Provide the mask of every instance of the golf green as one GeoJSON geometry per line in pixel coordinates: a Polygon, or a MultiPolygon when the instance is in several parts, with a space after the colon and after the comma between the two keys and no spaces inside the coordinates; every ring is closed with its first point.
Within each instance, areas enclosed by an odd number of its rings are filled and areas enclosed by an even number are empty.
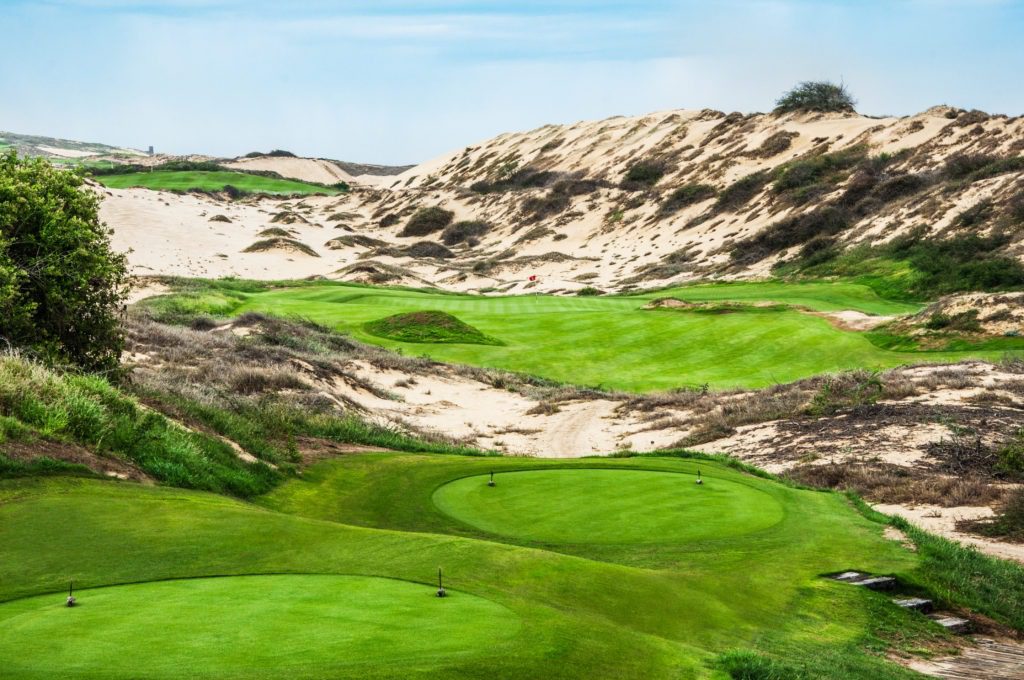
{"type": "Polygon", "coordinates": [[[499,535],[546,543],[601,544],[655,544],[686,543],[740,536],[769,528],[784,519],[783,507],[770,495],[744,483],[705,476],[700,486],[690,474],[633,470],[582,469],[558,469],[499,473],[493,487],[488,485],[488,476],[465,477],[440,486],[433,495],[434,504],[445,514],[478,529],[499,535]]]}
{"type": "Polygon", "coordinates": [[[478,655],[515,636],[522,625],[514,612],[489,600],[457,591],[444,599],[435,597],[435,586],[382,578],[329,575],[274,575],[172,580],[84,590],[77,593],[80,605],[68,609],[61,594],[33,597],[0,604],[0,656],[7,672],[42,677],[105,677],[112,656],[139,655],[138,664],[127,663],[146,677],[179,677],[184,669],[193,669],[188,677],[260,677],[268,668],[278,677],[284,677],[289,669],[306,670],[311,664],[330,675],[329,668],[365,664],[422,667],[478,655]]]}
{"type": "Polygon", "coordinates": [[[921,362],[958,361],[969,357],[1000,359],[1006,350],[930,351],[895,351],[875,346],[867,334],[839,329],[829,320],[800,310],[858,310],[873,314],[916,312],[921,306],[881,300],[868,287],[846,283],[761,283],[691,286],[634,296],[583,297],[546,295],[486,296],[345,285],[328,282],[269,288],[244,282],[221,281],[214,284],[200,283],[195,289],[151,300],[148,304],[182,313],[204,313],[220,316],[252,312],[311,320],[347,334],[357,340],[440,361],[514,371],[567,383],[641,392],[707,385],[714,388],[762,387],[819,374],[857,368],[880,369],[921,362]],[[486,344],[458,342],[409,342],[377,335],[366,329],[389,317],[425,312],[446,313],[497,342],[486,344]],[[644,309],[653,297],[671,297],[689,301],[773,302],[800,307],[776,309],[746,308],[731,313],[708,314],[676,309],[644,309]]]}

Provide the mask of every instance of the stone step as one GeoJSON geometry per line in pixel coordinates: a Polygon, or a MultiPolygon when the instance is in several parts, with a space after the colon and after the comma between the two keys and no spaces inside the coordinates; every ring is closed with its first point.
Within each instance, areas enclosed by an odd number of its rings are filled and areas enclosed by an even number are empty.
{"type": "Polygon", "coordinates": [[[893,590],[897,584],[896,578],[887,576],[878,576],[850,582],[852,585],[861,586],[876,591],[884,591],[893,590]]]}
{"type": "Polygon", "coordinates": [[[933,602],[928,599],[912,597],[900,598],[893,599],[893,602],[904,609],[909,609],[921,612],[926,614],[931,612],[933,609],[933,602]]]}
{"type": "Polygon", "coordinates": [[[971,631],[971,623],[969,620],[957,617],[944,613],[930,614],[930,618],[950,632],[957,634],[965,634],[971,631]]]}

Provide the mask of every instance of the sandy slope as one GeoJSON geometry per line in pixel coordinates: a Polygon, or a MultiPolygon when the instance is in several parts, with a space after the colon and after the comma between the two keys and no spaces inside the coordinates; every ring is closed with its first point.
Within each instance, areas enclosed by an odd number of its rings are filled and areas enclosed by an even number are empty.
{"type": "MultiPolygon", "coordinates": [[[[128,192],[109,192],[103,211],[121,247],[134,247],[132,262],[142,272],[212,274],[221,271],[266,278],[332,273],[358,256],[393,270],[393,284],[420,279],[460,291],[492,287],[513,292],[574,290],[589,285],[605,289],[655,285],[708,277],[739,278],[766,275],[778,255],[737,267],[729,257],[736,244],[791,215],[812,210],[843,187],[801,206],[790,205],[763,188],[737,209],[697,220],[715,203],[712,198],[668,214],[660,206],[673,189],[698,182],[723,189],[751,173],[772,170],[798,157],[865,146],[874,154],[906,152],[887,172],[932,175],[956,154],[1019,155],[1024,147],[1024,118],[991,117],[939,107],[908,118],[872,118],[855,115],[744,115],[707,111],[675,111],[541,128],[523,133],[509,133],[428,161],[394,177],[376,177],[344,198],[299,200],[319,224],[334,211],[352,213],[341,229],[403,247],[419,240],[437,241],[438,233],[413,239],[397,235],[418,207],[441,206],[454,212],[456,220],[485,220],[493,227],[476,246],[454,245],[454,259],[414,259],[362,245],[317,261],[297,262],[293,253],[264,254],[258,259],[235,256],[246,244],[208,234],[200,213],[221,212],[232,218],[244,239],[266,227],[266,217],[297,201],[268,200],[217,204],[213,200],[151,193],[157,203],[128,192]],[[523,168],[554,173],[548,187],[480,194],[469,189],[475,182],[491,181],[523,168]],[[665,163],[667,175],[648,191],[626,191],[619,184],[631,164],[652,159],[665,163]],[[527,210],[528,200],[551,197],[556,178],[577,181],[578,193],[571,195],[565,208],[535,219],[527,210]],[[778,152],[763,151],[762,143],[786,135],[789,146],[778,152]],[[139,226],[155,219],[158,239],[139,226]],[[157,217],[153,207],[173,213],[174,217],[157,217]],[[204,248],[192,247],[198,237],[204,248]]],[[[985,199],[1001,207],[1024,183],[1024,173],[1015,171],[961,186],[940,183],[871,211],[838,237],[844,242],[885,241],[922,224],[937,232],[956,227],[959,213],[985,199]]],[[[358,181],[327,160],[263,157],[237,160],[235,165],[318,182],[358,181]]],[[[1023,232],[1015,231],[1008,252],[1024,257],[1023,232]]],[[[306,244],[322,252],[326,239],[302,232],[306,244]]]]}
{"type": "Polygon", "coordinates": [[[346,172],[332,162],[320,159],[266,156],[251,158],[241,158],[224,164],[226,167],[243,170],[271,171],[279,174],[284,177],[303,181],[329,185],[344,182],[351,184],[356,183],[355,179],[346,172]]]}

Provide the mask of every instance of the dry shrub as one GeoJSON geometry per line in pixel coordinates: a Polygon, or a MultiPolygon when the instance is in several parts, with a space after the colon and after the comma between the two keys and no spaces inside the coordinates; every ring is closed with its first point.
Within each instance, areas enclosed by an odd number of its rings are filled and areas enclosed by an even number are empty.
{"type": "Polygon", "coordinates": [[[946,507],[989,505],[999,502],[1003,496],[1003,490],[982,479],[971,477],[956,477],[928,475],[905,467],[884,464],[870,465],[853,462],[802,465],[792,469],[785,475],[796,482],[813,487],[855,492],[872,501],[890,503],[935,505],[946,507]]]}

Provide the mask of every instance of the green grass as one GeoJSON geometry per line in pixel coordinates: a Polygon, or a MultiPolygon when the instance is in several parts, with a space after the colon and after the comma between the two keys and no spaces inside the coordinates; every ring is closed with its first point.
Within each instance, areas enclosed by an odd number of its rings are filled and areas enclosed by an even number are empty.
{"type": "Polygon", "coordinates": [[[37,596],[0,605],[0,627],[9,632],[0,637],[0,658],[5,658],[5,674],[53,678],[91,674],[104,667],[118,649],[130,658],[146,650],[156,650],[138,670],[148,678],[180,678],[182,669],[195,668],[218,678],[246,678],[263,669],[277,676],[309,674],[312,658],[320,668],[364,667],[371,664],[428,665],[492,653],[517,635],[522,624],[512,611],[486,599],[453,590],[447,599],[432,597],[433,589],[425,585],[390,579],[329,575],[269,575],[162,581],[78,591],[81,606],[67,609],[52,595],[37,596]]]}
{"type": "Polygon", "coordinates": [[[703,485],[696,485],[694,476],[659,472],[582,469],[509,472],[499,475],[494,487],[488,486],[486,477],[465,477],[438,488],[432,500],[442,512],[482,531],[545,543],[680,543],[736,536],[769,528],[782,520],[783,508],[754,485],[705,476],[703,485]]]}
{"type": "Polygon", "coordinates": [[[500,343],[448,313],[435,311],[424,311],[399,314],[366,323],[363,329],[368,333],[380,338],[415,343],[442,343],[495,345],[500,343]]]}
{"type": "Polygon", "coordinates": [[[721,665],[746,649],[817,678],[885,680],[914,677],[881,655],[891,641],[903,646],[944,640],[935,626],[886,602],[885,596],[821,579],[820,574],[850,568],[914,577],[921,558],[881,536],[883,526],[857,513],[842,495],[797,489],[711,461],[655,457],[566,461],[416,455],[372,454],[323,461],[253,504],[201,492],[74,478],[0,480],[0,650],[6,678],[134,678],[273,678],[728,678],[721,665]],[[660,543],[544,543],[529,535],[511,537],[470,526],[445,513],[434,501],[438,489],[497,470],[499,486],[537,484],[531,500],[512,507],[521,526],[567,510],[599,531],[633,532],[637,514],[619,515],[608,487],[600,492],[613,503],[603,518],[591,509],[594,479],[615,479],[622,496],[638,495],[655,504],[677,495],[676,481],[690,482],[699,464],[709,491],[726,490],[733,501],[717,504],[718,519],[710,519],[692,503],[669,504],[680,524],[714,522],[722,531],[675,532],[660,543]],[[440,601],[432,596],[437,566],[443,566],[452,597],[440,601]],[[64,609],[62,592],[71,578],[78,584],[81,607],[64,609]],[[774,517],[772,522],[744,520],[744,497],[774,517]],[[727,531],[728,517],[734,517],[747,531],[727,531]],[[558,477],[562,495],[550,495],[552,475],[558,477]],[[255,575],[261,578],[179,580],[255,575]]]}
{"type": "Polygon", "coordinates": [[[226,171],[157,171],[125,174],[96,176],[96,180],[109,187],[122,189],[136,187],[168,191],[185,191],[194,189],[208,191],[220,191],[229,185],[246,192],[290,195],[319,193],[329,195],[339,195],[340,190],[294,180],[268,177],[246,173],[226,171]]]}
{"type": "Polygon", "coordinates": [[[866,334],[837,330],[828,320],[791,309],[780,311],[754,309],[738,313],[716,315],[642,309],[651,298],[670,297],[693,301],[769,301],[824,311],[854,309],[877,315],[917,311],[921,306],[881,299],[867,286],[845,283],[759,283],[689,286],[630,296],[586,297],[528,296],[491,297],[319,283],[286,288],[249,289],[243,281],[234,291],[228,281],[205,288],[199,285],[181,296],[160,298],[148,303],[170,316],[202,312],[225,315],[253,310],[279,316],[308,318],[366,342],[442,361],[511,370],[562,382],[634,391],[661,390],[707,383],[716,388],[765,386],[823,373],[856,368],[880,369],[925,361],[955,361],[970,357],[996,359],[1005,348],[956,352],[895,351],[876,346],[866,334]],[[368,334],[364,325],[390,315],[419,312],[430,309],[453,315],[503,345],[409,343],[368,334]]]}

